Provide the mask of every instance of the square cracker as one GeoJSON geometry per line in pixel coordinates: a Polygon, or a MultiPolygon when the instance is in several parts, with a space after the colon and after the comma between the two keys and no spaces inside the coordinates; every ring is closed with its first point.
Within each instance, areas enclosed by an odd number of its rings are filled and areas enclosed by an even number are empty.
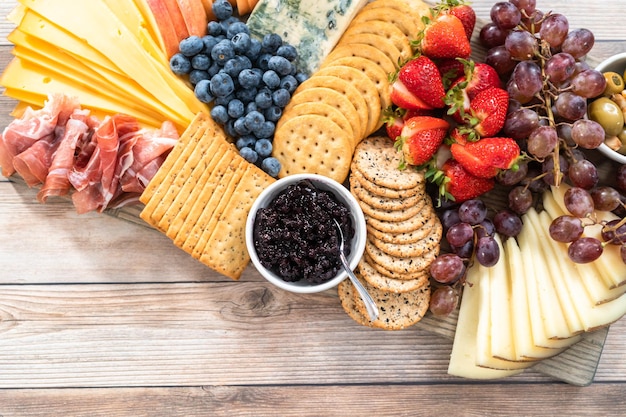
{"type": "Polygon", "coordinates": [[[245,243],[245,226],[248,214],[253,203],[260,193],[275,180],[253,164],[248,169],[241,179],[228,203],[219,218],[213,231],[204,248],[200,257],[201,262],[215,270],[233,279],[238,279],[250,260],[245,243]]]}

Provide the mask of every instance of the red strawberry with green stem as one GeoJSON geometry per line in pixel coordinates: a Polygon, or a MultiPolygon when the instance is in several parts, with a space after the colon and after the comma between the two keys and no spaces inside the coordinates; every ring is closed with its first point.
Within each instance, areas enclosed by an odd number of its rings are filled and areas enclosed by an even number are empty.
{"type": "Polygon", "coordinates": [[[516,141],[510,138],[504,137],[490,137],[481,139],[475,142],[468,142],[464,145],[458,143],[454,143],[449,147],[453,158],[467,171],[474,176],[484,178],[494,178],[500,170],[514,168],[520,156],[520,149],[516,141]]]}
{"type": "Polygon", "coordinates": [[[438,186],[439,195],[438,202],[440,206],[443,199],[454,201],[458,203],[477,197],[491,190],[495,185],[495,180],[492,178],[481,178],[473,175],[463,168],[463,166],[453,159],[448,159],[443,165],[441,170],[431,170],[427,172],[427,179],[438,186]]]}
{"type": "Polygon", "coordinates": [[[409,91],[432,108],[440,108],[444,107],[444,98],[446,93],[443,84],[442,78],[438,67],[431,59],[424,55],[420,55],[404,64],[398,72],[397,79],[403,83],[409,91]]]}
{"type": "Polygon", "coordinates": [[[497,135],[504,125],[506,118],[509,100],[509,96],[507,91],[498,87],[490,87],[480,92],[470,101],[469,110],[462,115],[463,121],[463,125],[458,129],[463,133],[468,133],[468,140],[475,141],[483,137],[491,137],[497,135]]]}
{"type": "Polygon", "coordinates": [[[460,19],[451,14],[440,13],[431,20],[427,22],[425,28],[418,36],[414,43],[421,51],[422,54],[432,58],[468,58],[471,52],[471,45],[465,33],[465,29],[460,19]]]}
{"type": "Polygon", "coordinates": [[[402,151],[403,155],[403,159],[406,164],[419,166],[425,164],[430,161],[446,137],[449,126],[448,122],[438,117],[426,116],[416,116],[406,120],[400,136],[396,142],[396,148],[402,151]]]}
{"type": "Polygon", "coordinates": [[[477,63],[472,60],[459,59],[458,61],[462,64],[464,69],[463,74],[454,81],[450,86],[446,94],[445,102],[449,109],[449,114],[453,114],[458,123],[463,121],[464,114],[469,112],[471,101],[482,91],[494,87],[501,88],[501,81],[495,69],[487,64],[483,63],[477,63]]]}
{"type": "Polygon", "coordinates": [[[476,23],[476,15],[474,9],[464,1],[460,0],[445,0],[436,6],[435,9],[443,13],[447,13],[455,16],[462,22],[467,39],[471,39],[472,34],[476,23]]]}

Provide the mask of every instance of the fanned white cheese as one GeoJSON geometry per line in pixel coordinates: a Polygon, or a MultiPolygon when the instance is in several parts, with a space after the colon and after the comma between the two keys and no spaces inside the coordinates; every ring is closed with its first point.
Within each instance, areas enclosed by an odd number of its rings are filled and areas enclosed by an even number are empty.
{"type": "Polygon", "coordinates": [[[276,33],[297,49],[299,56],[296,62],[299,70],[309,75],[318,69],[322,61],[332,50],[358,11],[366,4],[368,0],[261,0],[250,15],[247,21],[251,34],[259,39],[268,33],[276,33]]]}

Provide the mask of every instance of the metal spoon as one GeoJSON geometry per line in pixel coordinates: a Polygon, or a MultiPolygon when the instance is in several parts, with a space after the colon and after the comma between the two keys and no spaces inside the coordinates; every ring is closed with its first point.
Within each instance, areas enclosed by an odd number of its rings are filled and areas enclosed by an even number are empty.
{"type": "Polygon", "coordinates": [[[333,219],[339,231],[340,245],[340,259],[343,267],[351,281],[357,290],[364,303],[371,321],[375,321],[378,317],[379,311],[374,301],[365,288],[352,271],[346,258],[344,252],[344,236],[339,222],[335,219],[333,219]]]}

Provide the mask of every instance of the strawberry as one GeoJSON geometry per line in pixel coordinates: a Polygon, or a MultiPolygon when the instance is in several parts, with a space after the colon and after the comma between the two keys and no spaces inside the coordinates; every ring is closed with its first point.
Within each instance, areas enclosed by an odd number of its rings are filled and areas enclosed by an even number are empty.
{"type": "Polygon", "coordinates": [[[390,98],[393,104],[401,108],[409,110],[419,110],[424,109],[429,110],[433,108],[409,91],[402,81],[397,79],[391,84],[390,93],[390,98]]]}
{"type": "Polygon", "coordinates": [[[510,138],[504,137],[490,137],[481,139],[475,142],[468,142],[464,145],[457,143],[453,143],[450,148],[452,156],[466,170],[471,174],[477,177],[486,178],[492,178],[496,176],[499,170],[512,168],[520,156],[520,149],[516,141],[510,138]]]}
{"type": "Polygon", "coordinates": [[[458,203],[477,197],[491,190],[495,185],[495,180],[492,178],[482,178],[474,176],[464,169],[455,159],[450,159],[443,164],[441,171],[429,172],[429,180],[439,186],[439,206],[441,203],[441,198],[454,201],[458,203]]]}
{"type": "Polygon", "coordinates": [[[437,151],[446,136],[449,126],[448,122],[438,117],[426,116],[416,116],[407,120],[400,136],[397,141],[397,148],[402,150],[403,154],[404,162],[411,165],[422,165],[428,162],[437,151]]]}
{"type": "Polygon", "coordinates": [[[398,80],[402,82],[410,92],[430,106],[432,108],[440,108],[444,107],[444,100],[445,92],[441,76],[438,67],[431,59],[424,55],[420,55],[404,64],[400,69],[397,75],[398,80]]]}
{"type": "Polygon", "coordinates": [[[398,108],[394,110],[390,107],[384,111],[383,122],[384,122],[386,131],[389,138],[394,141],[400,136],[405,123],[404,115],[406,111],[398,108]]]}
{"type": "Polygon", "coordinates": [[[437,66],[441,75],[445,90],[449,89],[465,72],[465,67],[461,59],[451,58],[447,58],[445,59],[441,59],[437,61],[437,66]]]}
{"type": "Polygon", "coordinates": [[[464,114],[470,111],[470,103],[476,96],[479,92],[492,87],[501,87],[501,81],[495,69],[487,64],[483,63],[477,63],[471,60],[458,59],[464,65],[464,73],[453,82],[446,94],[445,103],[450,107],[449,114],[452,114],[457,122],[462,123],[464,114]]]}
{"type": "MultiPolygon", "coordinates": [[[[471,129],[480,137],[489,137],[494,136],[503,128],[506,118],[509,100],[509,96],[506,90],[498,87],[490,87],[478,93],[470,103],[469,112],[465,116],[466,127],[471,129]]],[[[470,137],[470,140],[476,140],[476,138],[470,137]]]]}
{"type": "Polygon", "coordinates": [[[471,39],[472,35],[476,22],[476,16],[475,12],[471,6],[462,2],[455,0],[448,0],[448,3],[456,3],[449,9],[448,13],[457,17],[462,23],[468,40],[471,39]]]}
{"type": "Polygon", "coordinates": [[[465,33],[465,29],[460,19],[450,14],[439,14],[427,24],[422,32],[416,41],[420,47],[422,54],[432,58],[468,58],[471,52],[471,45],[465,33]]]}

